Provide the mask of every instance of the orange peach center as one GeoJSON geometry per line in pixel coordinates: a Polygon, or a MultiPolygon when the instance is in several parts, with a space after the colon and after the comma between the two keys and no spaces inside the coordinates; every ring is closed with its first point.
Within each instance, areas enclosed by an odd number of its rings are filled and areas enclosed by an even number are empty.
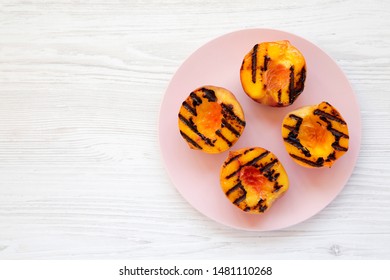
{"type": "Polygon", "coordinates": [[[267,180],[260,172],[259,170],[252,166],[244,166],[240,171],[239,177],[244,187],[249,187],[251,188],[258,193],[262,190],[261,189],[265,184],[267,180]]]}
{"type": "Polygon", "coordinates": [[[326,141],[327,130],[325,125],[320,123],[320,122],[313,117],[306,117],[303,121],[301,127],[299,135],[299,139],[301,140],[302,145],[312,148],[324,145],[326,141]]]}
{"type": "Polygon", "coordinates": [[[221,105],[216,102],[203,102],[199,107],[197,111],[197,125],[199,132],[200,132],[206,135],[211,135],[209,134],[215,133],[215,131],[221,127],[222,117],[223,117],[222,113],[222,109],[221,105]]]}
{"type": "Polygon", "coordinates": [[[289,82],[290,74],[289,70],[283,65],[270,62],[268,66],[269,67],[267,71],[265,73],[265,80],[267,87],[267,91],[270,92],[276,92],[288,86],[289,82]]]}

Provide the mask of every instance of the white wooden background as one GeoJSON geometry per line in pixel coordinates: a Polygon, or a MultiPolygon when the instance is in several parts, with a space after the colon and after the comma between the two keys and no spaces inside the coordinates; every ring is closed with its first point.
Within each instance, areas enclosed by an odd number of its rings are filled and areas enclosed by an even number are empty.
{"type": "Polygon", "coordinates": [[[184,1],[175,0],[163,1],[0,1],[0,259],[115,259],[119,258],[142,259],[215,259],[219,258],[272,259],[390,259],[390,1],[319,0],[309,1],[226,1],[222,0],[184,1]],[[300,224],[283,230],[270,232],[249,232],[232,229],[208,219],[191,207],[179,194],[171,183],[163,167],[157,136],[157,127],[159,107],[171,77],[180,65],[192,52],[213,38],[235,30],[257,27],[279,29],[297,34],[318,45],[337,61],[351,82],[361,106],[363,127],[361,152],[354,172],[343,192],[325,209],[314,217],[300,224]]]}

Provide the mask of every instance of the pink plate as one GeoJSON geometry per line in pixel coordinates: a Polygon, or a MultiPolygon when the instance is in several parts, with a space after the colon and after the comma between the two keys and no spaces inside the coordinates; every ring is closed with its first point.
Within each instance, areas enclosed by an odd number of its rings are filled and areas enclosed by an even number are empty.
{"type": "Polygon", "coordinates": [[[163,157],[168,173],[173,183],[184,198],[195,208],[208,217],[222,224],[241,229],[260,231],[281,229],[301,222],[316,214],[329,204],[343,188],[351,175],[359,153],[361,134],[361,124],[359,107],[351,86],[342,71],[330,57],[315,45],[300,37],[281,31],[265,29],[250,29],[230,33],[213,40],[194,52],[180,67],[169,84],[160,110],[159,139],[163,157]],[[241,137],[231,150],[247,147],[260,146],[273,152],[283,164],[289,176],[290,188],[265,214],[259,215],[245,213],[229,202],[220,187],[219,178],[221,166],[229,152],[214,155],[195,150],[191,150],[179,134],[178,123],[178,114],[181,104],[192,90],[204,85],[214,85],[224,87],[233,92],[243,108],[247,125],[241,137]],[[241,86],[239,72],[243,58],[257,42],[288,40],[301,51],[305,57],[307,65],[307,76],[304,91],[294,104],[286,108],[273,108],[261,105],[253,101],[246,95],[241,86]],[[350,137],[349,151],[334,164],[332,168],[310,169],[302,167],[294,163],[286,151],[281,136],[281,121],[287,113],[302,106],[318,104],[323,101],[327,101],[338,109],[348,124],[350,137]]]}

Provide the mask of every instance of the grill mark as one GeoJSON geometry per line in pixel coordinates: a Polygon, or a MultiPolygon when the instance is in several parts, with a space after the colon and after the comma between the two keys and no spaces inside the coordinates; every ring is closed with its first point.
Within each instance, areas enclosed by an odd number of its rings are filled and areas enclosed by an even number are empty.
{"type": "Polygon", "coordinates": [[[252,82],[255,83],[256,83],[256,79],[257,65],[257,54],[258,44],[256,44],[253,48],[253,50],[251,59],[251,63],[252,69],[251,67],[252,73],[252,82]]]}
{"type": "Polygon", "coordinates": [[[297,87],[295,89],[296,92],[299,92],[299,94],[303,91],[304,87],[304,83],[306,78],[306,70],[304,66],[301,71],[298,75],[299,75],[299,79],[297,83],[297,87]]]}
{"type": "Polygon", "coordinates": [[[297,121],[295,127],[284,125],[284,127],[290,130],[290,132],[287,137],[288,138],[284,138],[284,141],[294,146],[298,149],[301,150],[306,157],[310,157],[311,155],[308,149],[302,145],[298,139],[297,140],[299,130],[303,120],[302,118],[296,115],[292,114],[290,114],[289,117],[297,121]]]}
{"type": "Polygon", "coordinates": [[[250,161],[243,165],[243,166],[247,166],[254,165],[256,162],[265,157],[271,152],[268,151],[266,151],[264,152],[250,161]]]}
{"type": "Polygon", "coordinates": [[[305,67],[302,67],[302,69],[298,74],[299,78],[295,87],[295,81],[294,70],[295,72],[294,66],[291,66],[290,68],[290,72],[289,91],[289,101],[291,105],[302,92],[304,88],[304,84],[306,77],[306,71],[305,67]]]}
{"type": "Polygon", "coordinates": [[[235,200],[234,200],[233,204],[238,205],[243,201],[245,200],[246,196],[246,190],[245,193],[241,196],[239,197],[235,200]]]}
{"type": "Polygon", "coordinates": [[[262,198],[260,198],[260,199],[255,207],[261,206],[260,205],[264,202],[266,201],[262,198]]]}
{"type": "Polygon", "coordinates": [[[239,155],[236,155],[232,157],[227,161],[225,162],[225,166],[229,165],[230,163],[242,156],[242,154],[237,154],[239,155]]]}
{"type": "Polygon", "coordinates": [[[278,178],[280,175],[280,173],[276,173],[274,169],[273,169],[271,170],[270,170],[264,173],[264,176],[271,182],[275,182],[278,178]]]}
{"type": "Polygon", "coordinates": [[[294,86],[294,66],[292,66],[290,67],[290,71],[289,88],[289,103],[292,104],[295,99],[294,86]]]}
{"type": "Polygon", "coordinates": [[[268,62],[270,61],[270,57],[267,55],[265,55],[264,58],[263,67],[263,71],[267,71],[268,67],[268,62]]]}
{"type": "Polygon", "coordinates": [[[344,138],[349,139],[349,136],[340,131],[337,130],[331,127],[327,127],[328,130],[335,136],[340,138],[344,138]]]}
{"type": "Polygon", "coordinates": [[[185,140],[190,143],[195,147],[198,149],[202,150],[203,148],[198,144],[191,138],[186,134],[182,131],[180,129],[180,133],[185,140]]]}
{"type": "Polygon", "coordinates": [[[266,151],[264,152],[250,161],[245,164],[241,165],[238,169],[225,177],[227,179],[229,179],[236,175],[238,173],[239,173],[242,168],[246,166],[250,166],[255,164],[256,162],[265,157],[271,152],[268,151],[266,151]]]}
{"type": "Polygon", "coordinates": [[[336,154],[334,150],[333,153],[329,154],[326,160],[328,162],[336,160],[336,154]]]}
{"type": "Polygon", "coordinates": [[[236,175],[236,174],[240,172],[241,168],[241,165],[237,170],[226,176],[225,179],[229,179],[236,175]]]}
{"type": "Polygon", "coordinates": [[[297,128],[292,126],[286,125],[284,124],[283,127],[291,131],[293,131],[297,128]]]}
{"type": "Polygon", "coordinates": [[[214,143],[208,138],[198,131],[196,126],[193,122],[192,120],[187,120],[184,116],[179,113],[179,119],[186,125],[195,133],[203,140],[206,144],[211,146],[214,147],[214,143]]]}
{"type": "Polygon", "coordinates": [[[274,160],[270,162],[261,168],[260,167],[260,172],[263,173],[264,173],[270,170],[278,161],[279,160],[275,159],[274,160]]]}
{"type": "Polygon", "coordinates": [[[242,120],[235,114],[233,110],[233,106],[231,104],[230,106],[223,103],[221,103],[222,111],[223,116],[227,119],[232,119],[236,120],[239,124],[239,125],[244,126],[246,125],[246,122],[242,120]]]}
{"type": "Polygon", "coordinates": [[[232,146],[232,142],[231,142],[223,135],[219,129],[216,131],[216,135],[218,136],[227,143],[227,144],[230,148],[232,146]]]}
{"type": "Polygon", "coordinates": [[[301,124],[303,119],[300,117],[294,114],[290,114],[289,117],[296,120],[298,123],[299,121],[299,126],[301,124]]]}
{"type": "Polygon", "coordinates": [[[263,213],[264,212],[267,210],[268,206],[264,204],[265,205],[261,205],[259,208],[259,212],[263,213]]]}
{"type": "Polygon", "coordinates": [[[282,92],[280,88],[278,91],[278,105],[282,105],[281,98],[282,92]]]}
{"type": "Polygon", "coordinates": [[[204,87],[200,89],[204,93],[203,96],[204,98],[208,99],[209,102],[216,102],[217,100],[217,98],[214,91],[210,89],[204,88],[204,87]]]}
{"type": "Polygon", "coordinates": [[[260,199],[256,205],[257,206],[253,207],[254,211],[256,209],[260,210],[258,211],[261,212],[261,213],[265,211],[268,207],[264,204],[262,203],[265,203],[265,200],[261,198],[260,199]]]}
{"type": "Polygon", "coordinates": [[[344,152],[348,151],[348,148],[347,148],[340,146],[340,145],[337,140],[336,142],[332,143],[332,146],[335,150],[340,151],[344,151],[344,152]]]}
{"type": "MultiPolygon", "coordinates": [[[[295,134],[297,134],[303,121],[304,120],[300,117],[294,114],[290,114],[289,117],[290,118],[296,120],[296,122],[295,127],[291,130],[290,131],[295,134]]],[[[298,135],[294,136],[297,137],[297,136],[298,135]]]]}
{"type": "Polygon", "coordinates": [[[297,160],[298,160],[311,166],[316,167],[322,167],[322,164],[316,163],[318,162],[311,161],[307,159],[301,157],[294,154],[291,154],[290,152],[290,156],[297,160]]]}
{"type": "Polygon", "coordinates": [[[237,136],[235,137],[240,137],[240,132],[237,131],[233,126],[228,123],[226,119],[222,119],[222,127],[226,127],[229,130],[235,135],[237,136]]]}
{"type": "Polygon", "coordinates": [[[241,183],[242,182],[239,182],[227,191],[226,190],[226,194],[225,192],[226,196],[228,196],[235,191],[239,189],[241,189],[245,192],[244,188],[241,183]]]}
{"type": "Polygon", "coordinates": [[[199,97],[193,92],[190,93],[190,97],[192,100],[192,104],[196,109],[196,106],[200,106],[198,105],[202,104],[202,99],[199,97]]]}
{"type": "Polygon", "coordinates": [[[318,163],[321,167],[324,163],[324,161],[323,157],[319,157],[316,162],[317,165],[318,163]]]}
{"type": "Polygon", "coordinates": [[[243,154],[245,155],[246,154],[249,152],[250,152],[254,150],[254,148],[250,148],[246,150],[245,150],[243,154]]]}
{"type": "Polygon", "coordinates": [[[309,150],[301,144],[299,140],[295,137],[294,138],[295,134],[294,135],[290,132],[287,138],[284,138],[284,141],[292,145],[303,152],[303,154],[307,157],[311,157],[311,154],[309,150]]]}
{"type": "Polygon", "coordinates": [[[341,124],[345,125],[346,123],[345,121],[337,117],[323,111],[319,109],[315,109],[317,110],[314,110],[314,115],[318,115],[326,118],[326,119],[335,121],[341,124]]]}
{"type": "MultiPolygon", "coordinates": [[[[336,150],[345,152],[348,151],[348,147],[346,147],[340,146],[340,139],[343,138],[349,139],[349,136],[333,128],[332,125],[331,121],[329,121],[329,119],[324,116],[321,115],[320,118],[323,121],[327,123],[327,130],[331,132],[335,137],[335,141],[333,142],[331,146],[336,150]]],[[[327,161],[331,161],[332,159],[329,157],[332,155],[329,155],[327,161]]],[[[336,159],[334,154],[334,160],[336,159]]],[[[333,115],[328,114],[331,116],[333,115]]],[[[329,106],[331,106],[330,103],[329,106]]]]}
{"type": "Polygon", "coordinates": [[[283,186],[284,185],[279,185],[277,181],[276,181],[274,185],[274,188],[273,193],[275,193],[279,191],[283,186]]]}
{"type": "Polygon", "coordinates": [[[185,100],[182,104],[185,109],[192,114],[192,115],[197,116],[197,113],[195,109],[189,104],[188,104],[185,100]]]}

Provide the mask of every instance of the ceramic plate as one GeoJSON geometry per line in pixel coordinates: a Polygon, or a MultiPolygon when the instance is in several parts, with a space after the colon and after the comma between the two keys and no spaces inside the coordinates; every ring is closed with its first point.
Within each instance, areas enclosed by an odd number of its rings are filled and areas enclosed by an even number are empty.
{"type": "Polygon", "coordinates": [[[336,63],[322,50],[308,41],[295,35],[281,31],[265,29],[250,29],[227,34],[213,40],[198,49],[182,64],[173,77],[167,89],[161,107],[159,119],[159,140],[165,166],[174,185],[181,194],[192,206],[211,219],[228,226],[241,229],[263,231],[281,229],[301,222],[316,214],[329,204],[342,190],[351,175],[358,156],[360,146],[361,132],[360,111],[355,95],[346,77],[336,63]],[[230,150],[248,147],[260,146],[272,151],[284,165],[290,179],[290,188],[266,213],[259,215],[245,213],[229,202],[220,187],[219,178],[221,165],[228,155],[228,151],[220,154],[206,154],[200,151],[190,149],[179,133],[178,124],[178,114],[181,104],[192,90],[204,85],[214,85],[224,87],[233,92],[243,108],[247,125],[241,137],[230,150]],[[239,70],[244,57],[257,42],[288,40],[302,52],[307,62],[307,76],[304,91],[292,106],[281,108],[272,108],[261,105],[253,101],[245,94],[240,83],[239,70]],[[323,101],[327,101],[338,109],[348,124],[350,139],[348,152],[337,161],[332,168],[310,169],[299,166],[292,160],[286,151],[281,136],[281,123],[286,113],[302,106],[318,104],[323,101]]]}

